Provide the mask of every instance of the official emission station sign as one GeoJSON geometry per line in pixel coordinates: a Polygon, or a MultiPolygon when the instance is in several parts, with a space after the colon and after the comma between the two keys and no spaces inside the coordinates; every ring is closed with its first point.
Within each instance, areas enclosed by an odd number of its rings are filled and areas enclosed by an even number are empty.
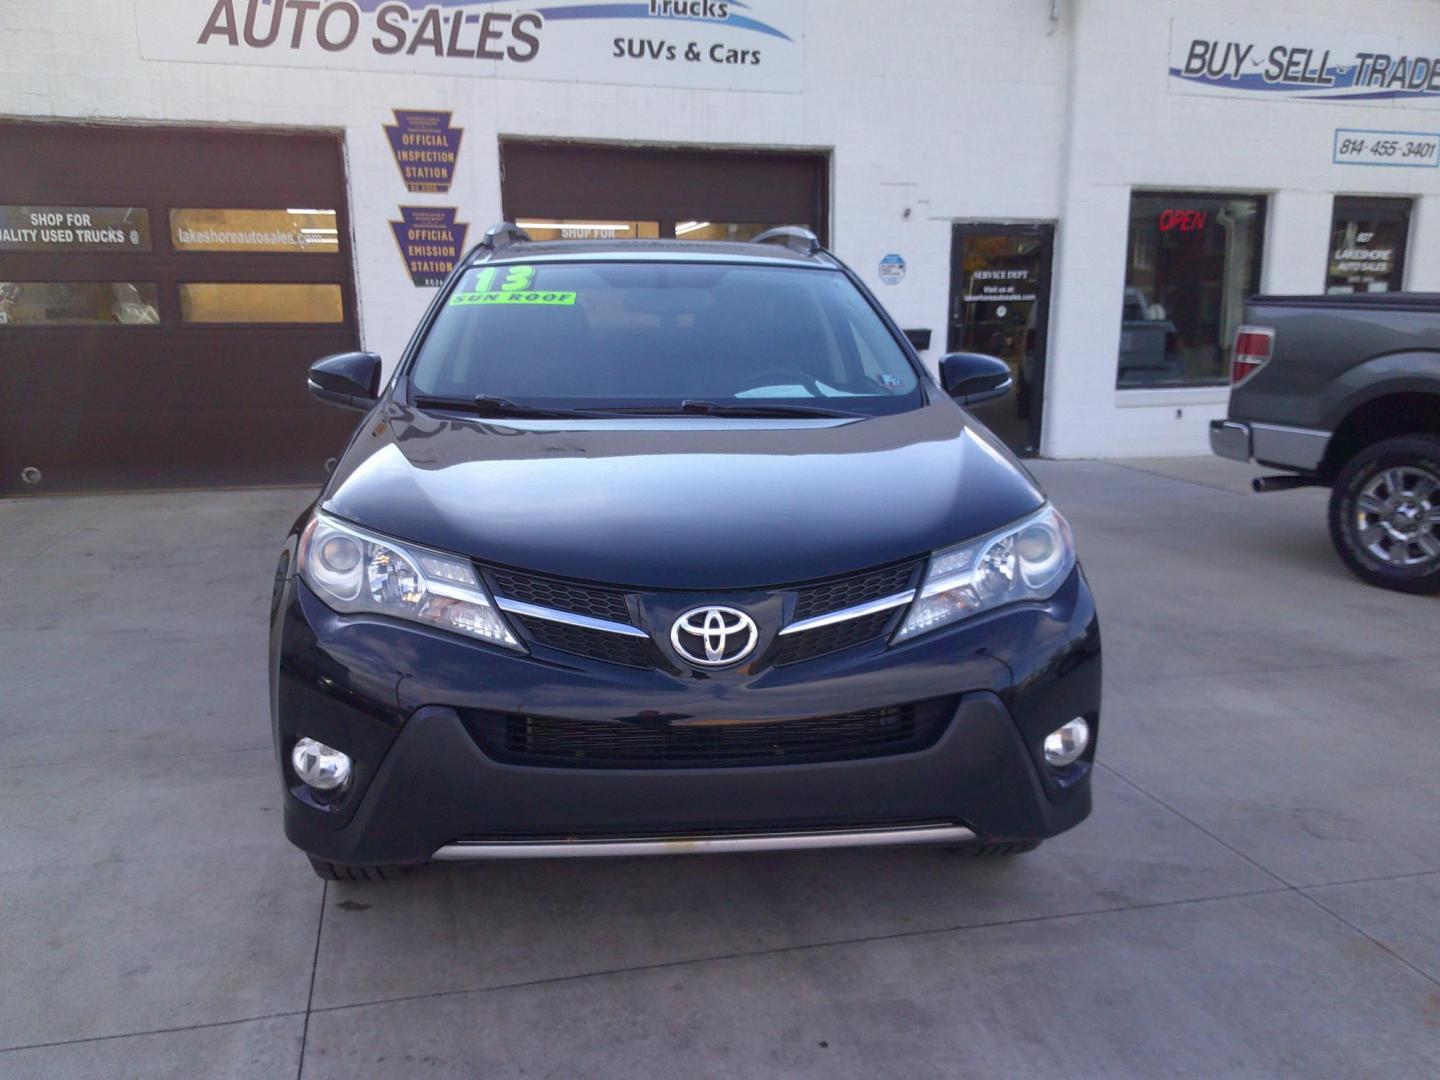
{"type": "Polygon", "coordinates": [[[389,222],[413,284],[418,287],[437,287],[443,284],[462,254],[469,223],[457,222],[457,207],[400,206],[401,220],[389,222]]]}

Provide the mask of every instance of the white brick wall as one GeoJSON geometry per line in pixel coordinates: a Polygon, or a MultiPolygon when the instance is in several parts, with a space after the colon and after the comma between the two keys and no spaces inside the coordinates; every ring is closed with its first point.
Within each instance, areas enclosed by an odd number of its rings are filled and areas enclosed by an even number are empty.
{"type": "Polygon", "coordinates": [[[1114,387],[1130,188],[1214,188],[1271,194],[1262,285],[1269,290],[1314,291],[1323,280],[1331,201],[1336,192],[1403,194],[1417,197],[1407,288],[1440,290],[1440,187],[1432,171],[1335,166],[1329,161],[1333,128],[1398,126],[1440,131],[1440,109],[1209,99],[1166,92],[1170,18],[1212,12],[1224,20],[1293,23],[1298,29],[1367,32],[1433,26],[1429,40],[1440,40],[1440,3],[1430,0],[1292,0],[1265,7],[1232,0],[1060,0],[1061,21],[1051,26],[1051,0],[903,0],[808,0],[805,93],[765,94],[150,61],[140,59],[131,0],[0,0],[0,115],[329,128],[345,132],[362,334],[366,347],[397,357],[431,292],[411,286],[388,225],[402,203],[458,206],[474,238],[501,214],[496,145],[503,134],[643,142],[833,149],[833,246],[866,277],[902,325],[933,329],[932,363],[944,346],[949,284],[950,226],[956,220],[1053,221],[1058,228],[1043,452],[1056,456],[1204,452],[1206,420],[1224,412],[1224,390],[1117,392],[1114,387]],[[447,197],[406,194],[381,128],[393,107],[451,109],[465,133],[455,185],[447,197]],[[898,287],[878,283],[877,261],[891,250],[905,255],[909,273],[898,287]]]}

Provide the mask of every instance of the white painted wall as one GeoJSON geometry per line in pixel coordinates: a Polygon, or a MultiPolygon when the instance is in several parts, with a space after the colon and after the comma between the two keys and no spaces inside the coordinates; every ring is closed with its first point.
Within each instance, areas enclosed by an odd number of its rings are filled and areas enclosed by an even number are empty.
{"type": "Polygon", "coordinates": [[[1261,289],[1278,292],[1319,292],[1324,284],[1332,204],[1336,193],[1409,195],[1418,198],[1405,287],[1440,291],[1440,170],[1333,165],[1333,132],[1338,127],[1440,131],[1440,108],[1383,101],[1363,105],[1282,100],[1222,99],[1173,93],[1166,84],[1171,19],[1204,16],[1219,25],[1255,23],[1296,27],[1297,42],[1318,34],[1402,34],[1440,42],[1440,4],[1425,0],[1287,0],[1261,5],[1249,0],[1066,0],[1066,30],[1075,53],[1056,283],[1043,453],[1056,457],[1208,453],[1208,419],[1225,415],[1225,390],[1114,390],[1114,371],[1119,339],[1130,191],[1135,188],[1208,189],[1269,195],[1261,289]]]}
{"type": "Polygon", "coordinates": [[[1440,131],[1440,108],[1215,99],[1174,94],[1166,88],[1170,19],[1214,12],[1223,20],[1293,23],[1298,29],[1365,32],[1432,26],[1440,41],[1440,5],[1431,0],[1285,0],[1261,10],[1238,0],[1061,0],[1055,24],[1050,0],[915,0],[879,5],[869,0],[808,0],[805,87],[801,94],[764,94],[406,74],[149,61],[139,57],[132,0],[71,0],[54,4],[0,0],[0,116],[328,128],[345,133],[362,335],[366,347],[397,357],[431,292],[411,286],[388,224],[400,204],[458,206],[473,240],[500,215],[497,140],[506,135],[655,143],[833,150],[833,246],[864,275],[901,324],[934,330],[933,364],[944,345],[952,221],[1056,221],[1057,240],[1044,452],[1055,457],[1206,452],[1206,421],[1224,412],[1224,390],[1116,391],[1114,387],[1130,190],[1138,186],[1270,193],[1263,286],[1271,290],[1314,291],[1323,281],[1331,201],[1336,192],[1416,196],[1407,288],[1440,290],[1440,171],[1331,165],[1331,137],[1335,127],[1397,127],[1440,131]],[[382,131],[393,107],[450,109],[465,132],[454,189],[446,196],[407,194],[382,131]],[[907,278],[897,287],[879,283],[877,262],[894,250],[908,260],[907,278]]]}

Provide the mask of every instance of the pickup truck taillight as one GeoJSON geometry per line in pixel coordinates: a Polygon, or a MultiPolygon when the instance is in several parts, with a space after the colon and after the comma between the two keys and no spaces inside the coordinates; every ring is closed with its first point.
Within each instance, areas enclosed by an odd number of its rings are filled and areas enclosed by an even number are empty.
{"type": "Polygon", "coordinates": [[[1243,325],[1237,329],[1232,355],[1230,382],[1232,386],[1238,386],[1259,371],[1271,358],[1273,354],[1275,331],[1270,327],[1243,325]]]}

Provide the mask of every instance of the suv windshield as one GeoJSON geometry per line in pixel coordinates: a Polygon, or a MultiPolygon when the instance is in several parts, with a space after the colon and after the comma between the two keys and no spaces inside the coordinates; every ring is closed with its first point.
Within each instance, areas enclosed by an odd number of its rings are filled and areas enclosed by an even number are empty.
{"type": "Polygon", "coordinates": [[[872,415],[904,411],[922,404],[918,375],[874,308],[845,275],[836,271],[734,264],[537,262],[487,265],[466,270],[433,325],[410,372],[414,395],[459,403],[484,398],[530,408],[734,413],[746,406],[807,406],[816,411],[872,415]]]}

